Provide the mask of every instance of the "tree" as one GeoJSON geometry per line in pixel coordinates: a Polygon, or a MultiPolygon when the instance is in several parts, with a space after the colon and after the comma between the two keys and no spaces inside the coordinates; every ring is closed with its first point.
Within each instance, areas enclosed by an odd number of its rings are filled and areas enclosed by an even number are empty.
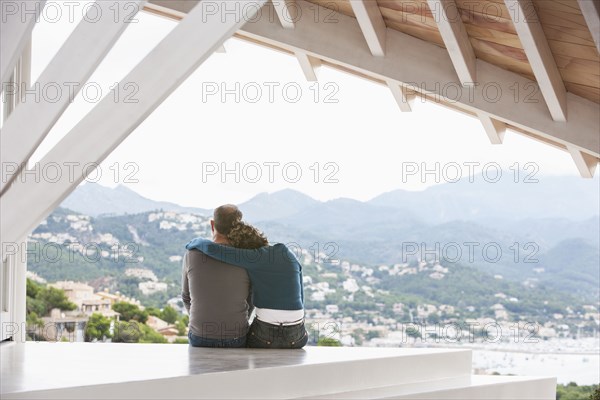
{"type": "Polygon", "coordinates": [[[178,320],[175,325],[178,331],[178,335],[180,336],[184,336],[186,335],[186,331],[187,325],[182,321],[184,320],[178,320]]]}
{"type": "Polygon", "coordinates": [[[161,311],[159,308],[153,307],[147,307],[145,310],[148,314],[149,315],[161,318],[161,311]]]}
{"type": "Polygon", "coordinates": [[[173,324],[177,321],[179,317],[179,313],[172,307],[170,306],[166,306],[162,311],[161,315],[161,319],[171,324],[173,324]]]}
{"type": "Polygon", "coordinates": [[[115,326],[115,330],[112,341],[116,343],[138,343],[142,335],[142,332],[138,322],[134,320],[127,322],[123,321],[119,321],[115,326]]]}
{"type": "Polygon", "coordinates": [[[27,334],[30,339],[36,341],[45,341],[46,339],[43,334],[43,330],[44,324],[43,320],[39,318],[36,312],[30,312],[28,311],[26,315],[26,324],[27,334]]]}
{"type": "Polygon", "coordinates": [[[140,309],[137,305],[129,303],[123,302],[116,302],[112,307],[113,310],[121,314],[121,320],[125,321],[129,321],[134,320],[139,322],[143,324],[147,321],[148,317],[148,313],[145,311],[140,309]]]}
{"type": "Polygon", "coordinates": [[[90,317],[86,325],[85,330],[85,341],[90,342],[94,340],[102,340],[106,338],[110,338],[111,336],[110,332],[111,320],[103,315],[98,313],[93,313],[90,317]]]}
{"type": "Polygon", "coordinates": [[[53,287],[46,287],[41,290],[38,294],[38,298],[45,303],[45,307],[46,311],[44,315],[48,315],[51,310],[55,308],[68,311],[74,310],[78,307],[68,299],[63,290],[58,289],[53,287]]]}
{"type": "Polygon", "coordinates": [[[341,347],[342,346],[341,342],[339,340],[331,338],[323,337],[318,340],[317,345],[318,346],[341,347]]]}
{"type": "Polygon", "coordinates": [[[77,306],[68,299],[63,290],[51,287],[45,287],[37,283],[30,279],[27,279],[26,284],[26,308],[28,314],[34,313],[38,316],[43,316],[48,315],[51,310],[55,308],[68,311],[76,309],[77,306]]]}
{"type": "Polygon", "coordinates": [[[152,328],[145,324],[140,324],[141,332],[142,330],[142,335],[140,339],[140,343],[167,343],[166,338],[152,328]]]}
{"type": "Polygon", "coordinates": [[[27,278],[26,283],[26,296],[33,297],[31,298],[36,298],[38,294],[42,288],[42,286],[31,279],[27,278]]]}

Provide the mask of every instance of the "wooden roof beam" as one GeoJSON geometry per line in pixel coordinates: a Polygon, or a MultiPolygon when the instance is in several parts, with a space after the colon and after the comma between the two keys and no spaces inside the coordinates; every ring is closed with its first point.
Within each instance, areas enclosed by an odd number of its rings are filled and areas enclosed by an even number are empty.
{"type": "Polygon", "coordinates": [[[295,55],[304,74],[307,80],[311,82],[314,82],[318,81],[317,70],[320,66],[320,60],[316,58],[311,56],[304,52],[295,52],[295,55]]]}
{"type": "Polygon", "coordinates": [[[506,124],[503,122],[493,118],[489,114],[480,112],[477,114],[491,143],[494,144],[502,144],[506,130],[506,124]]]}
{"type": "Polygon", "coordinates": [[[414,101],[416,97],[415,93],[410,91],[399,83],[391,80],[386,81],[386,82],[399,107],[402,112],[411,112],[414,101]]]}
{"type": "Polygon", "coordinates": [[[596,45],[598,52],[600,52],[600,5],[598,0],[577,0],[592,37],[596,45]]]}
{"type": "Polygon", "coordinates": [[[599,159],[583,152],[579,149],[574,146],[566,146],[573,159],[580,173],[583,178],[593,178],[599,159]]]}
{"type": "Polygon", "coordinates": [[[372,55],[375,56],[381,57],[385,55],[386,37],[386,26],[382,15],[376,0],[350,0],[350,4],[372,55]]]}
{"type": "Polygon", "coordinates": [[[429,7],[437,23],[439,30],[456,72],[463,87],[476,84],[476,57],[468,35],[457,6],[454,0],[428,0],[429,7]]]}
{"type": "MultiPolygon", "coordinates": [[[[447,50],[392,29],[387,30],[386,57],[372,57],[368,48],[363,46],[364,38],[355,18],[338,13],[336,24],[319,23],[311,18],[302,18],[298,20],[294,31],[282,29],[274,24],[264,20],[245,25],[238,33],[239,37],[292,52],[303,51],[309,55],[361,75],[367,75],[378,81],[396,81],[413,88],[420,93],[439,98],[472,113],[480,111],[490,114],[493,118],[532,134],[562,145],[573,144],[591,156],[600,157],[600,123],[598,119],[598,104],[571,93],[567,93],[567,103],[572,114],[578,116],[564,123],[557,123],[552,120],[540,91],[531,92],[524,89],[537,84],[529,79],[481,60],[476,60],[478,85],[474,87],[463,87],[456,81],[456,74],[447,50]]],[[[295,0],[304,15],[314,12],[315,3],[295,0]]],[[[320,12],[325,13],[329,11],[321,6],[320,12]]]]}
{"type": "Polygon", "coordinates": [[[510,14],[522,45],[553,120],[559,122],[565,122],[567,118],[567,108],[566,89],[536,12],[532,0],[504,0],[510,14]]]}
{"type": "Polygon", "coordinates": [[[295,0],[272,0],[272,3],[279,20],[283,28],[288,29],[294,29],[297,16],[295,0]]]}

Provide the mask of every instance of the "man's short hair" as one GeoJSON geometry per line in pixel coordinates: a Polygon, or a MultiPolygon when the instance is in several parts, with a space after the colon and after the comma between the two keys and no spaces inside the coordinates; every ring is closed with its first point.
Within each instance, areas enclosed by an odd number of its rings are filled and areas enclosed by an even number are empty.
{"type": "Polygon", "coordinates": [[[229,234],[235,222],[238,222],[242,220],[242,213],[237,206],[231,204],[227,204],[219,207],[214,210],[213,218],[216,231],[221,234],[225,235],[229,234]]]}

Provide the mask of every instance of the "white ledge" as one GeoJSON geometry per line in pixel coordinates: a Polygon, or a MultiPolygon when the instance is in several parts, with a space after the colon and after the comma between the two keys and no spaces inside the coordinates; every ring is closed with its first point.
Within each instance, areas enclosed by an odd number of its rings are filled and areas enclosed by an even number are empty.
{"type": "Polygon", "coordinates": [[[3,399],[39,399],[124,398],[147,399],[172,398],[184,399],[203,398],[367,398],[412,396],[416,395],[452,393],[465,397],[471,392],[497,399],[501,393],[540,393],[539,399],[554,397],[555,379],[515,377],[511,380],[484,380],[471,376],[471,349],[309,347],[299,350],[220,349],[193,348],[187,345],[149,344],[71,343],[27,342],[22,344],[4,342],[0,347],[2,366],[2,377],[0,391],[3,399]],[[505,387],[499,392],[497,384],[505,387]]]}

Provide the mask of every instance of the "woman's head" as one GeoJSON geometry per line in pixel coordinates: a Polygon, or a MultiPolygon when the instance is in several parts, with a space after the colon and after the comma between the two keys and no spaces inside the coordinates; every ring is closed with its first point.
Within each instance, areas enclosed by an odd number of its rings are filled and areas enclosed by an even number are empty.
{"type": "Polygon", "coordinates": [[[232,246],[237,248],[250,249],[256,249],[268,245],[268,241],[265,235],[253,226],[243,221],[236,221],[233,225],[230,231],[226,236],[232,246]]]}

